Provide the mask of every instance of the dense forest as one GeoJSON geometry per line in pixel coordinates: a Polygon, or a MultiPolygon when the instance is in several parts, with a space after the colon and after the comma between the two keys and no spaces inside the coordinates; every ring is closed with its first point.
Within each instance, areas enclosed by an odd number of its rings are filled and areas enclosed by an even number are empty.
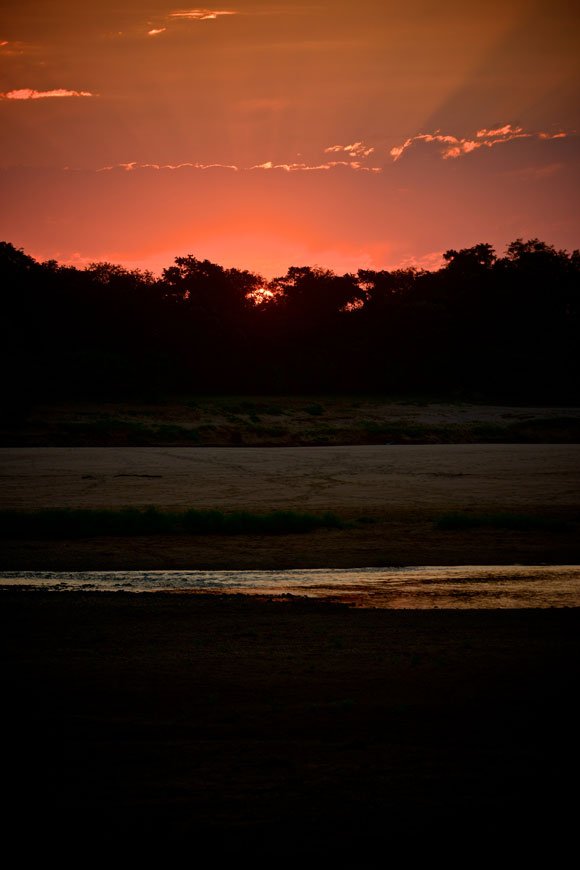
{"type": "Polygon", "coordinates": [[[290,267],[285,275],[268,282],[251,272],[228,268],[190,256],[177,258],[158,278],[147,272],[132,271],[107,263],[95,263],[84,269],[37,261],[9,243],[0,243],[0,285],[2,289],[2,348],[6,398],[24,396],[38,399],[194,393],[363,393],[414,394],[516,401],[577,402],[580,370],[580,252],[567,253],[537,239],[511,243],[502,257],[488,243],[444,253],[445,266],[435,272],[412,268],[339,275],[318,267],[290,267]]]}

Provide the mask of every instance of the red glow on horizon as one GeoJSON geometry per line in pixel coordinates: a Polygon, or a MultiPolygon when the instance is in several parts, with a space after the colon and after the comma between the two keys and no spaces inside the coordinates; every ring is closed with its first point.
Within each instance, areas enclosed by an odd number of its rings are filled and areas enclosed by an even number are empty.
{"type": "Polygon", "coordinates": [[[1,42],[4,90],[0,95],[2,208],[0,215],[0,237],[44,258],[77,263],[108,261],[159,273],[178,256],[190,254],[229,267],[248,269],[269,279],[285,273],[290,265],[319,265],[341,274],[362,269],[437,268],[443,250],[488,242],[500,251],[516,237],[541,237],[562,248],[577,249],[580,226],[576,199],[580,178],[580,109],[577,43],[578,9],[560,3],[557,14],[545,4],[532,4],[523,16],[521,0],[490,0],[484,16],[477,7],[371,0],[362,9],[348,2],[289,3],[267,0],[214,8],[164,3],[147,6],[128,0],[107,6],[104,16],[81,15],[72,0],[55,0],[50,4],[12,4],[1,42]]]}

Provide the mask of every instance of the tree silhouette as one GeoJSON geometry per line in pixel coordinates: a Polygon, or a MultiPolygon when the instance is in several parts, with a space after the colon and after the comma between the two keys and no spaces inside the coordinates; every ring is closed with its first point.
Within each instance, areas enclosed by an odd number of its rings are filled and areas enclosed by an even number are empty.
{"type": "Polygon", "coordinates": [[[144,394],[148,391],[305,392],[320,391],[382,392],[487,397],[495,399],[577,401],[580,370],[580,252],[567,253],[537,239],[516,239],[499,258],[489,243],[444,252],[444,267],[432,272],[416,269],[366,270],[340,275],[317,266],[295,266],[268,284],[259,275],[188,256],[178,258],[159,277],[109,263],[94,263],[83,269],[35,260],[9,243],[0,243],[2,362],[9,395],[39,397],[144,394]]]}
{"type": "Polygon", "coordinates": [[[217,318],[237,316],[252,305],[250,297],[264,282],[260,277],[248,271],[241,271],[234,268],[226,269],[207,260],[201,261],[191,255],[175,258],[175,265],[164,270],[162,278],[163,293],[164,297],[190,309],[203,316],[217,318]]]}
{"type": "Polygon", "coordinates": [[[335,317],[357,301],[363,303],[365,296],[364,292],[357,282],[354,275],[348,274],[337,276],[333,271],[315,267],[304,266],[302,267],[290,267],[285,276],[275,279],[270,285],[278,304],[283,310],[285,316],[305,324],[317,325],[326,320],[335,317]]]}

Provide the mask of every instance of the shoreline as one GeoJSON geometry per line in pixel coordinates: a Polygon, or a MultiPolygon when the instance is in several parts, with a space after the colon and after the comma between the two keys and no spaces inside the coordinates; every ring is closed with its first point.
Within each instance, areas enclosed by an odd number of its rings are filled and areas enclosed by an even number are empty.
{"type": "Polygon", "coordinates": [[[383,520],[353,528],[333,530],[320,529],[306,534],[283,535],[189,536],[96,537],[89,539],[39,540],[3,540],[0,545],[0,570],[279,570],[329,568],[397,567],[512,564],[580,565],[580,542],[578,513],[575,509],[554,514],[569,523],[569,528],[558,533],[549,529],[515,530],[476,529],[442,530],[435,528],[432,518],[418,516],[414,519],[383,520]]]}

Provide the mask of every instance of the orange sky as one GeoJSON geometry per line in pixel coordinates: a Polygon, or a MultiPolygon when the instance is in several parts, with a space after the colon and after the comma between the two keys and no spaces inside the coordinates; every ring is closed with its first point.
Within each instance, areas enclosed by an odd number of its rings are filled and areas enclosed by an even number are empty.
{"type": "Polygon", "coordinates": [[[537,236],[560,247],[578,248],[579,142],[578,3],[559,0],[538,3],[488,0],[477,8],[463,2],[335,0],[308,3],[267,0],[198,7],[159,1],[104,0],[93,6],[64,0],[1,2],[0,37],[0,236],[38,257],[77,263],[105,260],[158,270],[183,253],[274,275],[293,265],[318,264],[342,271],[365,267],[387,268],[409,263],[437,267],[442,250],[488,241],[501,250],[515,238],[537,236]]]}

